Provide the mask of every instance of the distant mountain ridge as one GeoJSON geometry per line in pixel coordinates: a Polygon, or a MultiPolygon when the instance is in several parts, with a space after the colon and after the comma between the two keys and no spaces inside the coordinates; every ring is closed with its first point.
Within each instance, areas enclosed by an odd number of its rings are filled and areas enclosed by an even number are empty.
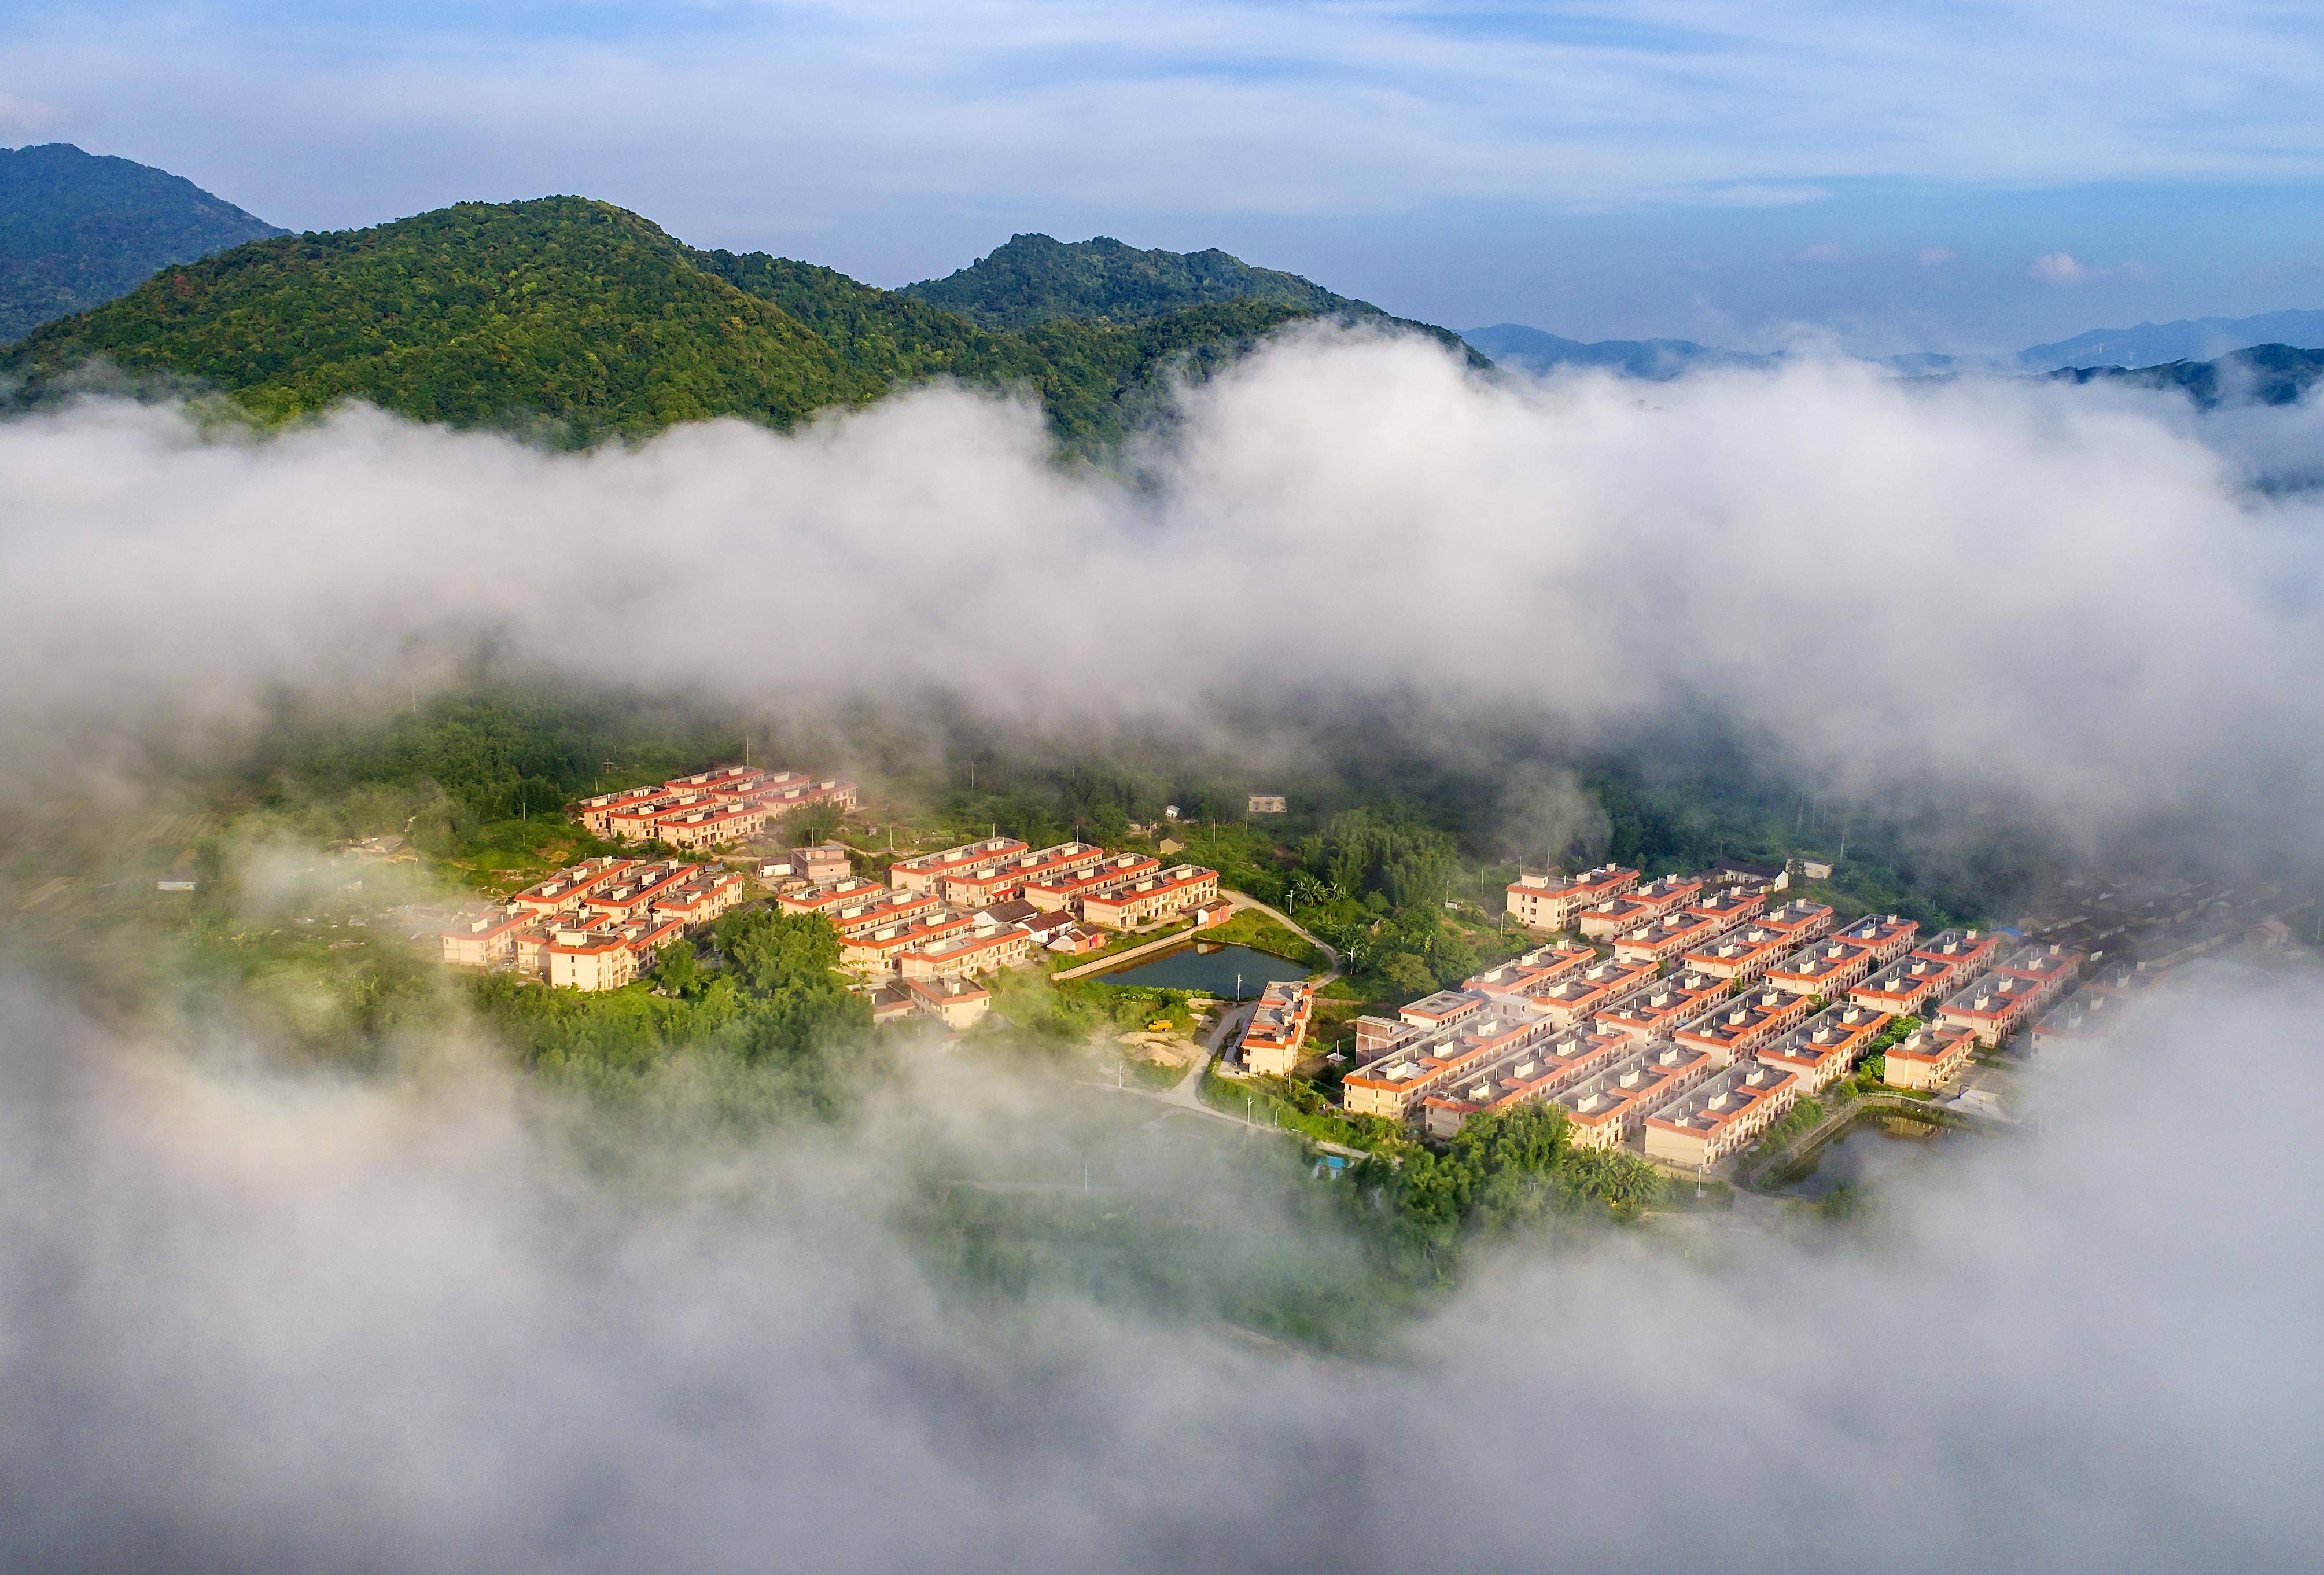
{"type": "Polygon", "coordinates": [[[2106,382],[2185,392],[2200,408],[2209,409],[2227,404],[2288,405],[2298,401],[2324,379],[2324,351],[2283,345],[2268,345],[2244,348],[2207,361],[2182,360],[2156,366],[2129,368],[2118,366],[2063,368],[2048,373],[2054,379],[2082,384],[2106,382]]]}
{"type": "MultiPolygon", "coordinates": [[[[2297,401],[2318,381],[2316,368],[2324,363],[2324,311],[2290,310],[2242,318],[2204,318],[2125,330],[2099,330],[2006,357],[1977,358],[1923,353],[1889,356],[1878,364],[1911,377],[1944,377],[1969,372],[2019,371],[2080,382],[2109,382],[2183,391],[2203,407],[2246,402],[2277,404],[2297,401]],[[2184,353],[2159,361],[2138,360],[2138,355],[2174,346],[2216,345],[2224,341],[2231,347],[2202,354],[2184,353]],[[2287,336],[2281,341],[2252,341],[2245,336],[2267,331],[2287,336]],[[2102,359],[2108,351],[2131,359],[2102,359]],[[2057,360],[2080,353],[2084,359],[2057,360]]],[[[1785,357],[1721,350],[1682,339],[1581,342],[1515,323],[1464,331],[1462,338],[1497,363],[1543,374],[1565,367],[1601,368],[1644,380],[1665,380],[1708,367],[1766,367],[1779,364],[1785,357]]]]}
{"type": "Polygon", "coordinates": [[[2043,372],[2078,366],[2119,366],[2132,369],[2176,362],[2212,360],[2236,351],[2273,345],[2310,349],[2324,348],[2324,310],[2291,309],[2237,318],[2214,317],[2159,324],[2145,323],[2131,328],[2095,329],[2065,340],[2024,349],[2013,358],[2022,369],[2043,372]]]}
{"type": "Polygon", "coordinates": [[[1492,361],[1540,373],[1566,366],[1603,368],[1646,380],[1661,381],[1710,367],[1772,365],[1779,357],[1718,349],[1681,339],[1577,341],[1523,325],[1506,323],[1462,331],[1461,338],[1492,361]]]}
{"type": "Polygon", "coordinates": [[[42,323],[94,307],[128,292],[162,267],[284,232],[178,176],[129,160],[90,154],[69,143],[49,143],[0,151],[0,344],[17,339],[42,323]]]}
{"type": "MultiPolygon", "coordinates": [[[[641,216],[601,201],[563,196],[508,204],[463,204],[363,230],[280,236],[168,268],[124,298],[40,328],[0,356],[0,370],[21,375],[20,403],[72,386],[90,363],[221,391],[261,418],[285,419],[357,398],[420,419],[463,425],[547,423],[572,441],[655,431],[678,421],[734,415],[787,427],[825,407],[859,404],[932,376],[1037,391],[1061,441],[1093,453],[1159,409],[1169,374],[1201,375],[1250,349],[1268,332],[1314,312],[1280,299],[1226,299],[1175,308],[1152,294],[1132,321],[1093,321],[1022,305],[1035,320],[1020,330],[990,328],[941,306],[803,262],[689,248],[641,216]]],[[[1068,292],[1062,306],[1081,310],[1087,295],[1068,292]]]]}

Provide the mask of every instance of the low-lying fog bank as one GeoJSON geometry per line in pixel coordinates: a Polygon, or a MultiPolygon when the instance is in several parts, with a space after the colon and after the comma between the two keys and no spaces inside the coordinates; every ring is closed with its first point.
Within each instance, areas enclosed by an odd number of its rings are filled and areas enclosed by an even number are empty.
{"type": "Polygon", "coordinates": [[[1924,804],[1997,792],[2047,816],[2064,839],[2169,815],[2216,842],[2293,851],[2314,846],[2324,561],[2324,502],[2266,486],[2324,452],[2310,408],[2198,417],[2173,397],[1995,379],[1911,385],[1845,363],[1699,375],[1647,388],[1603,377],[1480,380],[1433,345],[1320,330],[1293,336],[1182,397],[1181,420],[1140,462],[1140,484],[1053,465],[1033,408],[937,387],[783,436],[723,422],[576,456],[355,411],[267,438],[223,435],[175,408],[106,401],[0,424],[0,656],[30,675],[4,714],[27,741],[14,775],[113,758],[131,726],[180,741],[286,689],[346,704],[416,695],[481,649],[588,682],[734,696],[798,713],[864,697],[939,696],[997,719],[1075,730],[1149,720],[1216,731],[1240,706],[1236,748],[1266,748],[1264,715],[1392,705],[1406,719],[1442,714],[1442,748],[1475,747],[1475,720],[1584,748],[1698,715],[1830,790],[1924,804]]]}
{"type": "MultiPolygon", "coordinates": [[[[2031,1132],[1961,1142],[1929,1178],[1845,1228],[1674,1227],[1550,1251],[1503,1243],[1381,1363],[1323,1359],[1051,1286],[1021,1302],[962,1293],[904,1220],[927,1175],[1024,1174],[1028,1153],[1070,1175],[1080,1115],[1038,1087],[933,1064],[846,1127],[593,1162],[587,1118],[445,1045],[408,1074],[370,1083],[276,1070],[263,1052],[195,1030],[184,1044],[121,1039],[22,976],[0,1005],[0,1561],[22,1569],[1167,1569],[1661,1568],[2178,1570],[2312,1568],[2324,1468],[2311,1444],[2324,1374],[2310,1358],[2324,1275],[2304,1082],[2324,1001],[2318,981],[2218,966],[2153,999],[2102,1043],[2044,1052],[2027,1078],[2031,1132]]],[[[1277,1202],[1314,1182],[1204,1146],[1157,1149],[1104,1181],[1121,1207],[1244,1211],[1252,1251],[1330,1257],[1277,1202]]]]}

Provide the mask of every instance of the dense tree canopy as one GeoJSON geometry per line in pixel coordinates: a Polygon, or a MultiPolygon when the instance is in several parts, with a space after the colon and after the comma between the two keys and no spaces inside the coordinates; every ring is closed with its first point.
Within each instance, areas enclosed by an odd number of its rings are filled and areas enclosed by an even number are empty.
{"type": "Polygon", "coordinates": [[[39,325],[100,304],[127,292],[163,267],[283,232],[179,177],[123,158],[91,155],[69,143],[51,143],[0,151],[0,344],[19,337],[39,325]]]}
{"type": "Polygon", "coordinates": [[[823,408],[862,403],[899,387],[939,377],[1030,392],[1043,401],[1058,438],[1087,452],[1104,447],[1157,407],[1172,375],[1202,375],[1296,317],[1359,306],[1298,281],[1314,296],[1201,290],[1177,306],[1115,320],[1090,318],[1070,298],[1013,331],[997,331],[932,302],[866,286],[830,269],[756,254],[692,251],[634,213],[577,197],[503,204],[467,203],[364,230],[279,237],[167,269],[122,300],[42,328],[0,360],[34,400],[88,362],[223,390],[260,417],[285,419],[357,398],[421,420],[546,428],[573,441],[650,433],[677,422],[730,415],[786,427],[823,408]]]}

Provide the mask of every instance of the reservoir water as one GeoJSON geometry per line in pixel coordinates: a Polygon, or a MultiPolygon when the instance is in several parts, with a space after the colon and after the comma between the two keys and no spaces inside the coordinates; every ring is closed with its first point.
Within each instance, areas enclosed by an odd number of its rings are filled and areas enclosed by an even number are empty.
{"type": "Polygon", "coordinates": [[[1293,962],[1247,946],[1196,942],[1119,970],[1095,975],[1101,983],[1204,992],[1222,999],[1247,999],[1257,996],[1268,983],[1305,979],[1311,971],[1293,962]]]}
{"type": "Polygon", "coordinates": [[[1794,1165],[1780,1180],[1783,1193],[1809,1199],[1822,1196],[1843,1185],[1860,1190],[1886,1180],[1915,1165],[1945,1130],[1941,1125],[1880,1111],[1858,1118],[1794,1165]]]}

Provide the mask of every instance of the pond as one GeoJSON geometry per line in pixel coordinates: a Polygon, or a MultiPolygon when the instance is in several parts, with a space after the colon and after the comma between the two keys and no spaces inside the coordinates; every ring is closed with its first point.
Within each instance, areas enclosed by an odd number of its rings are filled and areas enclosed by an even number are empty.
{"type": "Polygon", "coordinates": [[[1820,1198],[1844,1185],[1860,1191],[1888,1179],[1918,1163],[1946,1128],[1934,1122],[1887,1112],[1871,1112],[1857,1119],[1786,1170],[1777,1180],[1778,1189],[1792,1196],[1820,1198]]]}
{"type": "Polygon", "coordinates": [[[1099,983],[1178,990],[1207,993],[1222,999],[1247,999],[1257,996],[1268,983],[1305,979],[1311,971],[1293,962],[1247,946],[1198,941],[1120,969],[1095,975],[1099,983]]]}

